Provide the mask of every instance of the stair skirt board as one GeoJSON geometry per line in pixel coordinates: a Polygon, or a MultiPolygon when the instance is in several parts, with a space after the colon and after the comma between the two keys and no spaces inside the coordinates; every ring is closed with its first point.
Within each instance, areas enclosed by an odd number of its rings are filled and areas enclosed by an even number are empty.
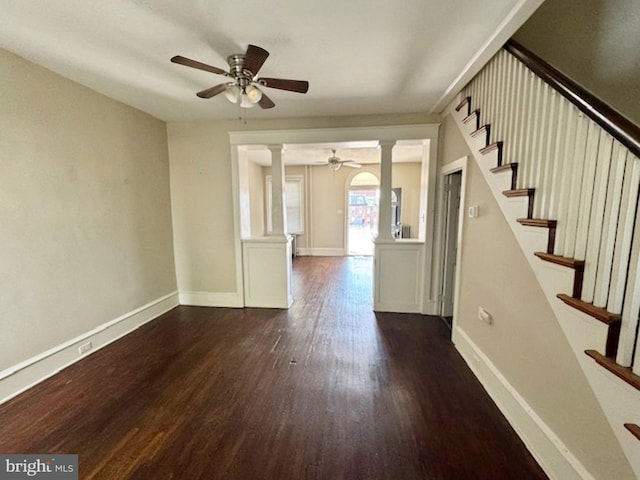
{"type": "Polygon", "coordinates": [[[455,327],[452,333],[452,340],[460,354],[493,400],[548,476],[554,479],[569,480],[574,479],[595,480],[582,464],[571,452],[560,439],[536,413],[526,401],[508,381],[491,361],[467,335],[460,327],[455,327]]]}

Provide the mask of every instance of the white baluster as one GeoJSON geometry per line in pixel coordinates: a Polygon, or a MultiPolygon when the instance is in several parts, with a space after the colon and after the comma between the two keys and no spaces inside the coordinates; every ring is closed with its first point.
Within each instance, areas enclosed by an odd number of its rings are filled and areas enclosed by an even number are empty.
{"type": "Polygon", "coordinates": [[[564,144],[566,140],[565,125],[565,121],[571,108],[568,102],[559,96],[557,123],[557,134],[555,143],[554,143],[550,159],[552,165],[551,172],[551,178],[552,180],[550,192],[548,196],[548,215],[549,219],[557,219],[557,213],[560,201],[559,201],[561,181],[562,161],[562,155],[564,151],[564,144]]]}
{"type": "Polygon", "coordinates": [[[596,279],[603,225],[604,221],[603,214],[605,208],[611,158],[611,152],[613,141],[612,137],[601,129],[594,185],[594,194],[592,202],[588,237],[582,296],[582,300],[589,303],[594,301],[596,279]]]}
{"type": "Polygon", "coordinates": [[[561,96],[556,94],[555,90],[551,89],[547,93],[549,97],[549,109],[547,125],[544,135],[547,139],[543,150],[540,155],[540,159],[542,163],[541,168],[542,181],[541,182],[544,187],[540,196],[536,190],[536,203],[539,204],[537,217],[542,218],[551,219],[549,203],[553,194],[553,184],[554,178],[552,174],[553,163],[552,159],[555,147],[558,140],[558,121],[560,100],[561,96]]]}
{"type": "Polygon", "coordinates": [[[549,122],[549,117],[550,109],[549,105],[550,97],[548,84],[541,81],[538,92],[539,96],[539,112],[535,130],[536,134],[533,141],[533,151],[534,167],[532,171],[532,185],[535,186],[536,190],[533,214],[533,218],[543,218],[541,215],[541,208],[544,200],[547,194],[547,186],[544,181],[543,174],[546,162],[544,154],[548,140],[547,131],[547,126],[549,122]]]}
{"type": "MultiPolygon", "coordinates": [[[[558,190],[558,207],[556,213],[556,219],[559,225],[563,224],[568,215],[569,204],[575,200],[569,197],[570,187],[573,175],[570,162],[566,160],[572,158],[572,150],[574,145],[577,128],[578,116],[573,108],[568,110],[566,122],[566,137],[563,143],[563,149],[560,158],[561,165],[558,190]]],[[[556,239],[554,251],[556,255],[564,256],[564,230],[561,229],[556,232],[556,239]]]]}
{"type": "Polygon", "coordinates": [[[592,201],[595,184],[595,175],[600,136],[600,128],[593,121],[587,120],[588,126],[586,145],[585,149],[582,188],[580,199],[580,211],[577,222],[574,258],[581,260],[585,260],[586,256],[592,201]]]}
{"type": "Polygon", "coordinates": [[[624,148],[620,148],[617,161],[625,164],[624,179],[621,190],[619,219],[617,226],[616,241],[609,292],[609,297],[607,309],[613,313],[621,313],[624,299],[624,288],[628,270],[632,243],[635,213],[638,206],[638,194],[640,182],[640,160],[632,155],[624,148]]]}
{"type": "Polygon", "coordinates": [[[516,59],[510,55],[507,55],[508,73],[508,91],[505,128],[505,135],[503,139],[503,163],[510,163],[516,160],[513,159],[513,146],[515,134],[515,105],[517,97],[517,70],[516,59]]]}
{"type": "Polygon", "coordinates": [[[569,201],[567,205],[567,211],[566,216],[561,223],[558,230],[560,233],[557,240],[564,243],[562,250],[565,257],[571,258],[575,258],[576,237],[577,225],[579,216],[582,215],[580,202],[576,200],[581,197],[583,182],[583,173],[585,166],[585,152],[587,139],[588,125],[588,119],[579,113],[576,121],[577,125],[575,139],[570,160],[572,174],[570,180],[569,201]]]}
{"type": "MultiPolygon", "coordinates": [[[[639,349],[638,344],[640,341],[638,335],[638,317],[640,313],[640,236],[639,232],[640,226],[640,209],[636,206],[634,214],[636,228],[631,243],[631,254],[629,264],[624,303],[622,314],[622,321],[619,346],[616,361],[623,366],[633,366],[633,372],[640,375],[640,358],[638,354],[639,349]],[[636,352],[635,363],[633,356],[634,348],[636,352]]],[[[636,176],[636,172],[638,159],[634,158],[633,172],[632,176],[636,176]]]]}

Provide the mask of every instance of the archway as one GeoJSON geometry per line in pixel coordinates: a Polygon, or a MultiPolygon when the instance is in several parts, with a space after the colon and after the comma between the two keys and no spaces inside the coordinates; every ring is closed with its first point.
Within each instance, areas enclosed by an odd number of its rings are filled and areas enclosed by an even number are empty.
{"type": "Polygon", "coordinates": [[[369,171],[357,172],[351,179],[347,189],[347,236],[347,255],[374,255],[374,240],[377,235],[379,196],[379,179],[375,174],[369,171]]]}

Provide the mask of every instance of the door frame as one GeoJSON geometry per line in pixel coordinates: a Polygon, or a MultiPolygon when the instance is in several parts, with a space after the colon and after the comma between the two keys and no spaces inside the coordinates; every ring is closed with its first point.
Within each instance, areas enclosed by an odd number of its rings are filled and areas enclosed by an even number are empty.
{"type": "MultiPolygon", "coordinates": [[[[366,164],[350,173],[345,180],[345,185],[344,196],[345,200],[344,219],[344,239],[343,243],[344,247],[344,256],[349,256],[349,192],[352,190],[356,190],[360,189],[365,190],[370,190],[375,189],[380,190],[380,171],[379,173],[380,164],[366,164]],[[375,176],[378,182],[377,185],[351,187],[351,183],[356,176],[364,171],[375,176]]],[[[375,252],[371,254],[375,257],[375,252]]],[[[379,205],[378,207],[378,216],[379,214],[379,205]]]]}
{"type": "Polygon", "coordinates": [[[457,245],[453,301],[453,310],[452,331],[457,325],[459,306],[460,276],[462,249],[462,238],[464,230],[466,187],[468,160],[468,156],[464,156],[455,161],[441,167],[438,173],[438,209],[436,222],[435,249],[435,268],[433,273],[434,277],[433,284],[437,288],[436,293],[438,300],[438,314],[442,314],[443,304],[442,292],[444,279],[443,275],[445,258],[445,241],[446,211],[444,182],[445,176],[461,171],[460,205],[458,214],[457,245]]]}

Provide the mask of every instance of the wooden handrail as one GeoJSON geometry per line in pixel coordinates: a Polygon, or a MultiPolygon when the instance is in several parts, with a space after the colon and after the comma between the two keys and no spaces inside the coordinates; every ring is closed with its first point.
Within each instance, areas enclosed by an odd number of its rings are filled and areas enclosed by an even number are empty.
{"type": "Polygon", "coordinates": [[[628,119],[588,91],[514,40],[510,40],[504,46],[505,50],[514,56],[572,103],[579,109],[638,157],[640,157],[640,128],[628,119]]]}

